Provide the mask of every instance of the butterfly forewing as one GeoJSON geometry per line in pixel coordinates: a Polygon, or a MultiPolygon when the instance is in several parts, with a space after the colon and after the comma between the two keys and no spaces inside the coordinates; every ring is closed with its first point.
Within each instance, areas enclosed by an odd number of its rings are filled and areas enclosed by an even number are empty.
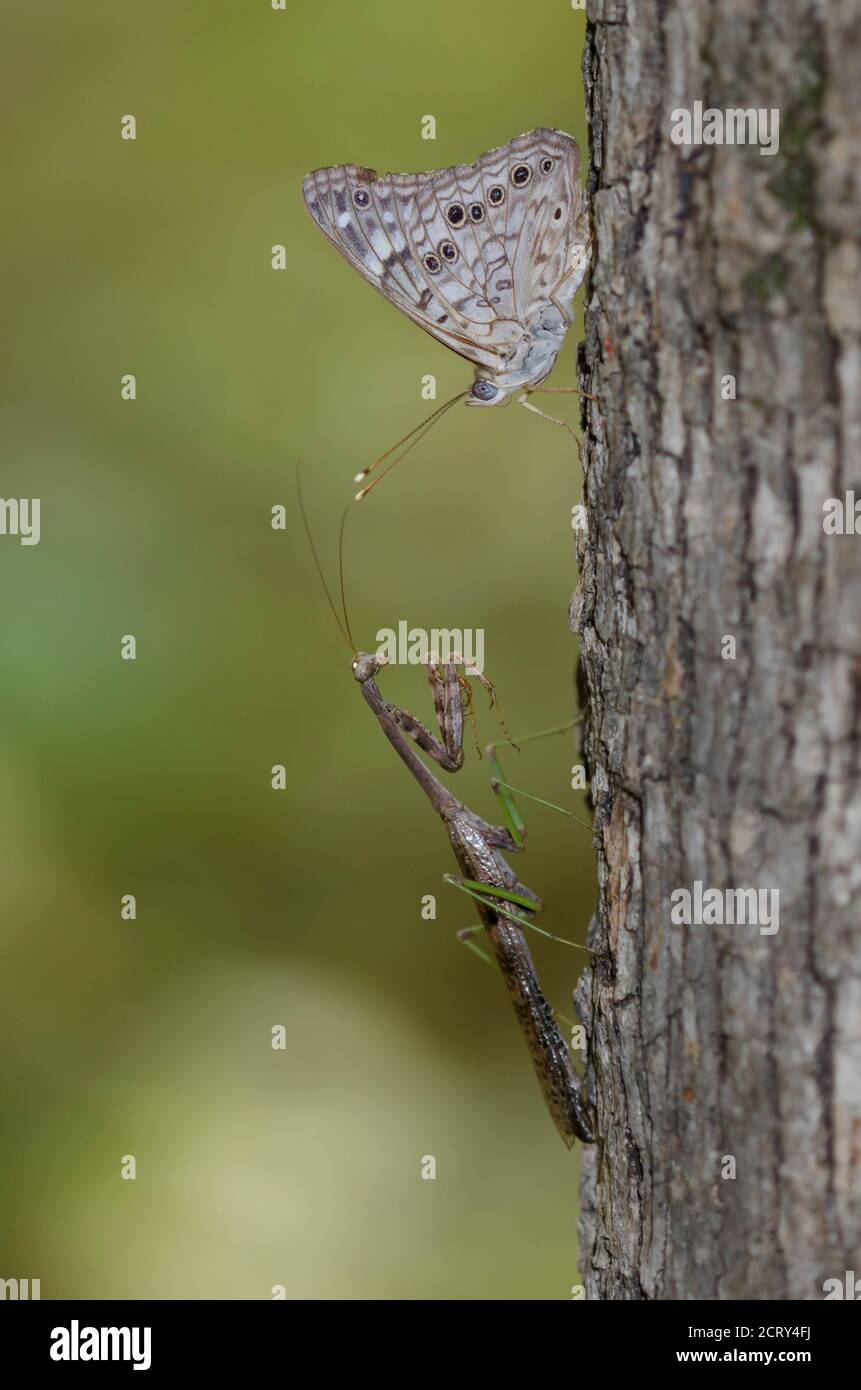
{"type": "MultiPolygon", "coordinates": [[[[427,254],[436,254],[436,248],[424,226],[422,208],[434,204],[434,194],[426,188],[430,175],[390,175],[378,181],[374,170],[348,165],[320,169],[307,176],[303,184],[304,199],[315,222],[343,255],[373,286],[417,323],[455,351],[492,371],[500,363],[496,352],[483,350],[474,338],[474,325],[457,313],[441,285],[436,285],[422,258],[427,254]],[[414,229],[411,239],[406,227],[414,229]]],[[[452,300],[463,294],[463,286],[444,276],[452,300]]]]}
{"type": "Polygon", "coordinates": [[[573,267],[580,244],[585,254],[587,231],[578,179],[579,159],[576,143],[563,132],[542,128],[521,136],[469,163],[429,173],[376,175],[376,171],[353,165],[332,166],[309,174],[302,185],[306,203],[315,222],[343,255],[379,291],[429,333],[477,365],[491,372],[503,369],[523,336],[532,312],[551,301],[567,312],[585,268],[573,267]]]}

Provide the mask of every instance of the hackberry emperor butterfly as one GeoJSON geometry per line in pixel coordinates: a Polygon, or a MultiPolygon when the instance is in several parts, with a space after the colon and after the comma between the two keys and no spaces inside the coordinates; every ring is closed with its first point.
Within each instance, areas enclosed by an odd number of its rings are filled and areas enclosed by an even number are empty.
{"type": "Polygon", "coordinates": [[[475,365],[475,380],[464,396],[468,405],[505,404],[516,390],[528,392],[539,386],[550,373],[570,324],[573,298],[588,268],[590,238],[585,196],[579,185],[579,150],[574,140],[562,131],[541,127],[481,156],[476,162],[425,173],[377,175],[375,170],[349,164],[312,171],[302,183],[308,212],[339,252],[382,294],[430,334],[475,365]]]}

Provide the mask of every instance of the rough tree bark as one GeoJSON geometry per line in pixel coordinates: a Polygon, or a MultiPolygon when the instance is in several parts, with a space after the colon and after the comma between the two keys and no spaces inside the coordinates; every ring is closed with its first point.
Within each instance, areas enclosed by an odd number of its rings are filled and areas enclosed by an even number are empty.
{"type": "Polygon", "coordinates": [[[594,249],[579,377],[598,402],[586,403],[584,465],[588,528],[579,538],[581,578],[572,608],[589,711],[584,740],[596,816],[599,898],[588,944],[598,953],[576,996],[591,1038],[589,1074],[603,1141],[584,1153],[580,1258],[590,1299],[822,1299],[824,1281],[861,1268],[861,991],[858,926],[861,895],[861,535],[825,534],[823,504],[854,487],[861,500],[861,344],[859,227],[858,5],[846,0],[591,0],[584,66],[591,141],[594,249]],[[671,112],[699,100],[707,107],[780,108],[780,148],[772,157],[751,146],[680,147],[670,142],[671,112]],[[779,932],[765,936],[752,926],[672,925],[670,894],[697,881],[707,887],[779,890],[779,932]],[[735,376],[737,399],[723,399],[722,378],[735,376]],[[735,660],[722,656],[725,636],[735,637],[735,660]]]}

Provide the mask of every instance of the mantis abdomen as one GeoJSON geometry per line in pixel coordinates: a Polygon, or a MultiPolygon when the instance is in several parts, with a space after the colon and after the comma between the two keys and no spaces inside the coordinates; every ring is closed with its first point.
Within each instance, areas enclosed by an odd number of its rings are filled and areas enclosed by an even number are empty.
{"type": "MultiPolygon", "coordinates": [[[[500,911],[478,901],[476,906],[503,977],[547,1107],[564,1142],[570,1148],[578,1137],[582,1142],[594,1142],[595,1134],[588,1108],[580,1093],[580,1082],[552,1010],[543,993],[523,930],[500,911]]],[[[503,858],[471,825],[471,812],[445,817],[454,853],[465,877],[483,882],[489,888],[511,889],[515,883],[522,893],[523,888],[503,858]]]]}

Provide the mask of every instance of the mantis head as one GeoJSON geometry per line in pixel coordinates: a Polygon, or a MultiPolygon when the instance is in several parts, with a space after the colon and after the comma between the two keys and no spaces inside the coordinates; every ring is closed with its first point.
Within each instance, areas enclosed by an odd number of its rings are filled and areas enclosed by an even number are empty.
{"type": "Polygon", "coordinates": [[[355,679],[362,684],[376,676],[379,670],[388,663],[388,658],[378,653],[371,654],[358,651],[352,664],[352,668],[355,679]]]}

